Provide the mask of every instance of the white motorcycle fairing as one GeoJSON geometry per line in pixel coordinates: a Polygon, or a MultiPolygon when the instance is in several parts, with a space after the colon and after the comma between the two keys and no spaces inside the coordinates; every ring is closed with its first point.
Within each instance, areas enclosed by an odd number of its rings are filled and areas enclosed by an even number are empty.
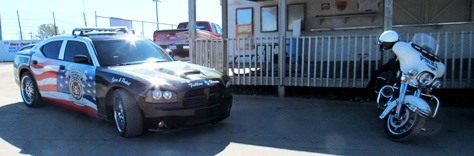
{"type": "Polygon", "coordinates": [[[398,41],[393,47],[393,51],[397,56],[399,60],[400,64],[400,68],[403,73],[407,73],[411,70],[414,69],[420,72],[427,71],[428,71],[433,74],[435,78],[439,78],[443,76],[445,72],[446,68],[444,64],[442,62],[436,61],[433,60],[426,57],[420,52],[413,48],[412,43],[402,42],[404,41],[398,41]]]}
{"type": "Polygon", "coordinates": [[[430,118],[432,117],[432,113],[431,108],[427,102],[421,98],[411,95],[406,95],[404,99],[404,104],[412,111],[426,118],[430,118]]]}
{"type": "MultiPolygon", "coordinates": [[[[427,118],[431,118],[432,116],[432,112],[430,107],[426,101],[418,97],[411,95],[407,95],[404,97],[403,104],[404,104],[412,111],[422,116],[427,118]]],[[[387,102],[387,106],[379,117],[381,119],[385,118],[385,117],[397,104],[397,100],[393,100],[388,103],[387,102]]]]}

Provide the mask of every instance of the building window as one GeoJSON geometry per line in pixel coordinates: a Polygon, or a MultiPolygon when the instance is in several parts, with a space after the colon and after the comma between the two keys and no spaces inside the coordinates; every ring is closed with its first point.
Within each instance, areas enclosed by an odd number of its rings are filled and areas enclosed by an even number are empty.
{"type": "Polygon", "coordinates": [[[239,25],[248,24],[252,24],[253,12],[252,8],[240,8],[236,10],[237,14],[236,15],[237,20],[236,21],[237,23],[235,24],[239,25]]]}
{"type": "Polygon", "coordinates": [[[261,18],[260,16],[261,24],[261,32],[274,32],[278,31],[278,10],[277,6],[263,6],[265,7],[261,7],[261,18]]]}
{"type": "MultiPolygon", "coordinates": [[[[236,38],[243,39],[250,39],[250,41],[253,37],[253,8],[240,8],[236,9],[236,38]]],[[[249,44],[249,42],[244,40],[236,40],[236,49],[245,50],[254,49],[254,45],[252,40],[249,44]]]]}
{"type": "Polygon", "coordinates": [[[292,31],[293,29],[293,25],[298,22],[300,22],[301,30],[305,29],[304,28],[305,6],[304,4],[291,4],[286,8],[288,8],[287,13],[287,27],[288,31],[292,31]]]}

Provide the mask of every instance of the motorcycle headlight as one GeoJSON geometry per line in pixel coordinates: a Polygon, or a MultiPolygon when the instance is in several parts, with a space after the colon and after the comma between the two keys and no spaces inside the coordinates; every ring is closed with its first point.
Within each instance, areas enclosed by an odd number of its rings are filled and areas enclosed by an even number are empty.
{"type": "Polygon", "coordinates": [[[146,102],[151,103],[168,103],[177,102],[177,94],[173,92],[169,91],[163,91],[155,89],[151,90],[149,90],[146,95],[145,100],[146,102]]]}
{"type": "Polygon", "coordinates": [[[418,76],[418,80],[421,85],[425,86],[430,85],[430,84],[433,80],[433,75],[427,72],[423,72],[418,76]]]}

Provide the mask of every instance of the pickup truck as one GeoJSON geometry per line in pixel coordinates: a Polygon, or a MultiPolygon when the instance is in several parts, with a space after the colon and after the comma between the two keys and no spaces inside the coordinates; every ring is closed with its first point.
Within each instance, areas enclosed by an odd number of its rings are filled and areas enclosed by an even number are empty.
{"type": "MultiPolygon", "coordinates": [[[[188,37],[189,33],[188,28],[188,22],[182,22],[178,24],[177,29],[165,30],[156,30],[153,35],[153,41],[164,49],[171,54],[172,57],[178,60],[186,60],[186,58],[189,58],[189,44],[188,37]]],[[[219,25],[211,22],[205,21],[197,21],[196,24],[197,29],[196,36],[199,39],[216,39],[221,38],[222,34],[222,30],[219,25]]]]}

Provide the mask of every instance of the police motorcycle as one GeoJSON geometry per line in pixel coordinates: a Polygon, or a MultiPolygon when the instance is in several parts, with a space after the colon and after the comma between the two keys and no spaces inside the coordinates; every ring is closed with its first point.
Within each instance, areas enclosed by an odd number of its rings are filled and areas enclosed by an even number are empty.
{"type": "Polygon", "coordinates": [[[398,33],[394,31],[389,30],[382,33],[379,38],[379,43],[381,51],[388,50],[392,50],[395,57],[388,62],[390,69],[388,68],[380,74],[376,81],[376,92],[378,92],[377,101],[378,107],[384,110],[380,115],[379,118],[384,120],[384,129],[389,138],[393,140],[404,140],[424,130],[423,126],[426,120],[434,118],[437,114],[440,103],[439,99],[435,96],[431,94],[432,90],[441,86],[441,78],[444,74],[446,68],[437,55],[438,45],[437,41],[430,35],[422,33],[416,34],[410,42],[400,41],[398,33]]]}

